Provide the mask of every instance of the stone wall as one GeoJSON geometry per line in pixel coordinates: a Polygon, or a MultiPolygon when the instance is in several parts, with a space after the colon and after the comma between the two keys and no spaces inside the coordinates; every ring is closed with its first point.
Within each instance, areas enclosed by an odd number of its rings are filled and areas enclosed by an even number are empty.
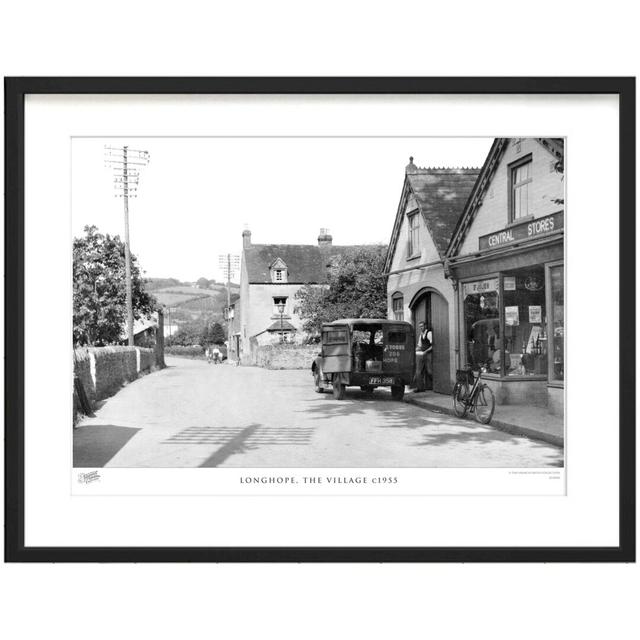
{"type": "MultiPolygon", "coordinates": [[[[115,394],[123,385],[137,379],[141,373],[147,372],[156,366],[156,355],[153,349],[134,347],[127,347],[115,346],[113,347],[79,348],[74,351],[74,374],[81,381],[86,394],[91,404],[115,394]]],[[[78,412],[78,401],[74,392],[74,412],[78,412]]]]}
{"type": "Polygon", "coordinates": [[[550,414],[564,417],[564,388],[552,387],[548,386],[547,390],[548,398],[547,403],[548,409],[550,414]]]}
{"type": "Polygon", "coordinates": [[[277,344],[279,345],[267,345],[256,347],[255,352],[256,359],[255,364],[258,366],[269,369],[310,369],[315,358],[320,350],[320,345],[314,345],[277,344]]]}
{"type": "Polygon", "coordinates": [[[482,381],[486,383],[493,391],[496,401],[496,405],[530,405],[542,407],[547,407],[547,384],[546,380],[503,380],[485,377],[483,376],[482,381]]]}

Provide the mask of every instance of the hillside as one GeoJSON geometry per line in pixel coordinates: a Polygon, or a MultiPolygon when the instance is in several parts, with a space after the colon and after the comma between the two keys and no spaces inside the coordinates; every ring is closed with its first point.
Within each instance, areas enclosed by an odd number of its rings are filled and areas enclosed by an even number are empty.
{"type": "MultiPolygon", "coordinates": [[[[223,319],[223,310],[227,303],[227,294],[226,287],[222,284],[211,284],[210,288],[204,289],[182,283],[153,290],[152,292],[160,304],[166,307],[166,321],[178,325],[191,322],[208,319],[219,321],[223,319]]],[[[232,284],[230,288],[232,303],[237,299],[239,292],[239,286],[232,284]]]]}

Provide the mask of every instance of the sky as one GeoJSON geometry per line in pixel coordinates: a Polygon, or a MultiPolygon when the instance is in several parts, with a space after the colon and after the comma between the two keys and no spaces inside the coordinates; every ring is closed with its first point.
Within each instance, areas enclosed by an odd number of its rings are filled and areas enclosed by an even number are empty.
{"type": "Polygon", "coordinates": [[[72,143],[72,230],[74,237],[81,236],[85,225],[96,225],[101,232],[124,236],[123,199],[116,197],[112,167],[105,167],[105,145],[149,151],[149,165],[141,167],[138,197],[129,200],[130,245],[147,277],[171,277],[190,282],[202,277],[222,281],[223,276],[218,267],[218,255],[242,253],[242,230],[249,228],[255,244],[316,244],[320,228],[328,228],[335,244],[389,243],[404,178],[404,169],[411,155],[419,167],[481,167],[492,143],[493,138],[434,138],[238,137],[154,138],[73,138],[72,143]]]}

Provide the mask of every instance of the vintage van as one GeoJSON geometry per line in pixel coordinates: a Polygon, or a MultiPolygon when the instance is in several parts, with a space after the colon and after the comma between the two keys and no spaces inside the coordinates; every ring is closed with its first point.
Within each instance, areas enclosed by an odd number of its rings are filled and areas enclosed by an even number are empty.
{"type": "Polygon", "coordinates": [[[335,399],[344,399],[346,386],[359,386],[363,391],[371,392],[377,387],[386,386],[391,388],[392,398],[400,400],[404,397],[405,385],[411,384],[415,368],[415,340],[413,326],[407,322],[383,319],[339,319],[323,325],[321,335],[321,351],[312,366],[316,392],[321,393],[330,385],[335,399]]]}

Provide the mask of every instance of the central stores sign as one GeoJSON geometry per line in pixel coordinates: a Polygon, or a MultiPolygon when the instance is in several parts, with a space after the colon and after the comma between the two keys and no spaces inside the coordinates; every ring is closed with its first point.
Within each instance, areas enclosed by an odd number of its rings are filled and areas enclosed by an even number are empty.
{"type": "Polygon", "coordinates": [[[563,229],[563,212],[559,212],[554,214],[512,226],[480,237],[479,240],[479,250],[493,249],[519,241],[531,239],[549,234],[556,231],[563,229]]]}

